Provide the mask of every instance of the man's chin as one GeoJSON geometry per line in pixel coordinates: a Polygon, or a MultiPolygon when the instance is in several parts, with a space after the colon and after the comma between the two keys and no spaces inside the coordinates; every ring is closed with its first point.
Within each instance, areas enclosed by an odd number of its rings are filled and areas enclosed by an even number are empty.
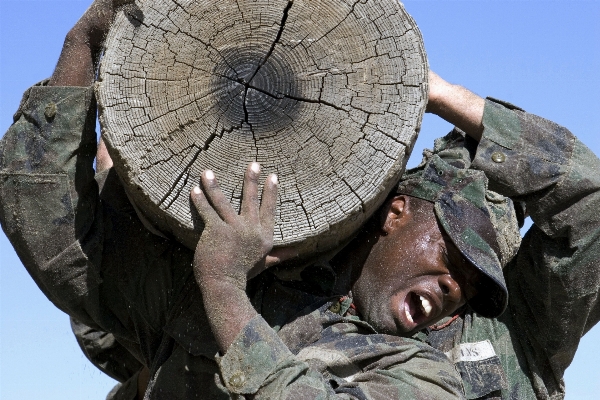
{"type": "Polygon", "coordinates": [[[403,337],[410,337],[416,333],[419,329],[414,329],[412,330],[406,327],[399,323],[397,324],[392,321],[380,321],[376,322],[366,320],[378,333],[396,336],[403,337]]]}
{"type": "Polygon", "coordinates": [[[408,328],[404,327],[399,327],[394,334],[394,335],[402,337],[410,337],[412,336],[420,330],[421,329],[417,328],[410,330],[408,328]]]}

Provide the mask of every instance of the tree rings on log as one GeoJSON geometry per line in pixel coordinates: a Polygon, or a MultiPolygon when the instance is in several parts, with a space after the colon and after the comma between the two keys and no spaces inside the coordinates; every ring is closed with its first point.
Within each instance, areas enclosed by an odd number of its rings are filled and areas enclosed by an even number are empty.
{"type": "Polygon", "coordinates": [[[262,180],[269,173],[277,173],[280,184],[275,235],[275,245],[299,245],[302,252],[329,250],[346,239],[380,206],[399,179],[418,132],[427,99],[427,62],[420,32],[412,19],[397,0],[143,0],[120,12],[107,38],[97,85],[101,127],[112,159],[132,201],[157,228],[194,249],[203,223],[191,208],[189,194],[205,169],[213,169],[226,196],[239,208],[245,167],[254,160],[263,166],[262,180]]]}

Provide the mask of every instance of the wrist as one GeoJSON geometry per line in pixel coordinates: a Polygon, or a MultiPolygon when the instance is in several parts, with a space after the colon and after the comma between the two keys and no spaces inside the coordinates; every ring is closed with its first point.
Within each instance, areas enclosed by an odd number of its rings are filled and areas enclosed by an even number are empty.
{"type": "Polygon", "coordinates": [[[245,293],[247,282],[246,278],[241,276],[219,275],[206,274],[200,273],[195,273],[196,280],[202,291],[240,291],[245,293]]]}
{"type": "Polygon", "coordinates": [[[426,111],[434,114],[461,129],[468,135],[478,141],[480,140],[483,130],[483,125],[482,123],[485,100],[462,86],[449,83],[437,76],[430,78],[430,92],[426,111]]]}
{"type": "Polygon", "coordinates": [[[202,296],[205,311],[214,337],[220,350],[225,353],[249,321],[257,315],[256,311],[253,307],[244,289],[241,288],[228,280],[218,279],[207,279],[204,284],[200,289],[202,296]]]}
{"type": "Polygon", "coordinates": [[[435,75],[434,77],[430,76],[428,104],[427,105],[426,111],[440,116],[449,106],[453,100],[453,93],[455,93],[457,89],[454,85],[440,78],[439,76],[435,75]]]}

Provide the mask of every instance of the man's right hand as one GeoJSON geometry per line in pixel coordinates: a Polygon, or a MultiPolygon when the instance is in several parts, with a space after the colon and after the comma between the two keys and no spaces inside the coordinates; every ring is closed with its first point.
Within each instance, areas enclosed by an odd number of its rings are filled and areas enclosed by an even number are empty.
{"type": "Polygon", "coordinates": [[[119,8],[134,1],[132,0],[95,0],[66,36],[62,52],[54,72],[48,84],[50,86],[89,86],[94,82],[96,67],[103,42],[119,8]]]}

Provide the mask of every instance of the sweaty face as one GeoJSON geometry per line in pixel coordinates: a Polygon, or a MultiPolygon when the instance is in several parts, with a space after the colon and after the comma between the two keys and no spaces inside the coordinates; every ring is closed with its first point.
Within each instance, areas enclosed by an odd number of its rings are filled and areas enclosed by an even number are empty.
{"type": "Polygon", "coordinates": [[[401,196],[397,204],[390,203],[390,208],[383,228],[384,234],[378,238],[367,258],[358,278],[354,283],[352,289],[355,304],[362,317],[380,332],[392,334],[411,334],[451,314],[465,303],[474,293],[471,284],[477,275],[476,270],[466,262],[453,244],[441,231],[434,214],[433,205],[429,203],[421,204],[422,200],[401,196]]]}

